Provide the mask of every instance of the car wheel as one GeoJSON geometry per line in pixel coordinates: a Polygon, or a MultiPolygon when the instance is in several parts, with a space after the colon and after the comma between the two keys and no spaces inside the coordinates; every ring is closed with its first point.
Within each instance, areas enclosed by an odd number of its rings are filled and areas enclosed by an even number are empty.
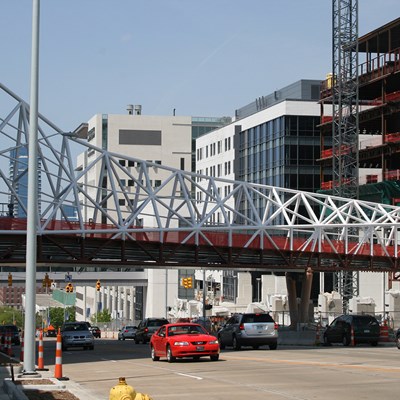
{"type": "Polygon", "coordinates": [[[219,336],[218,335],[218,340],[220,347],[221,351],[223,349],[225,349],[225,345],[226,344],[222,343],[221,337],[219,336]]]}
{"type": "Polygon", "coordinates": [[[269,344],[269,349],[272,350],[276,350],[277,348],[277,343],[272,343],[274,344],[269,344]]]}
{"type": "Polygon", "coordinates": [[[233,336],[232,341],[232,343],[234,350],[240,350],[241,346],[239,342],[236,337],[237,336],[233,336]]]}
{"type": "Polygon", "coordinates": [[[169,345],[167,348],[167,361],[170,363],[174,362],[177,359],[172,355],[172,351],[169,345]]]}
{"type": "Polygon", "coordinates": [[[375,347],[379,344],[378,343],[377,341],[373,341],[372,343],[371,341],[371,346],[375,347]]]}
{"type": "Polygon", "coordinates": [[[123,335],[122,340],[125,341],[125,337],[123,335]]]}
{"type": "Polygon", "coordinates": [[[195,356],[194,355],[193,360],[199,361],[197,360],[200,360],[200,356],[195,356]]]}
{"type": "Polygon", "coordinates": [[[344,334],[342,342],[344,346],[348,346],[350,345],[350,341],[348,336],[346,335],[348,334],[344,334]]]}
{"type": "Polygon", "coordinates": [[[399,350],[400,350],[400,337],[399,335],[396,339],[396,345],[399,350]]]}
{"type": "Polygon", "coordinates": [[[160,357],[156,356],[155,354],[155,350],[153,346],[151,346],[151,357],[153,361],[159,361],[160,357]]]}
{"type": "Polygon", "coordinates": [[[215,355],[211,355],[210,357],[211,361],[218,361],[219,359],[219,354],[215,355]]]}

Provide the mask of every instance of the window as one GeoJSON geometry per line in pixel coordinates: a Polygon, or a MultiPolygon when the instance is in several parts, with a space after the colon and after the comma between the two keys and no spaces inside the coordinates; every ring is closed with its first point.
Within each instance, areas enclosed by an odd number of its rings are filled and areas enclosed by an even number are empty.
{"type": "Polygon", "coordinates": [[[132,160],[128,160],[128,167],[134,167],[135,166],[135,162],[132,160]]]}
{"type": "Polygon", "coordinates": [[[120,206],[124,206],[125,204],[125,199],[120,199],[119,198],[118,203],[120,206]]]}
{"type": "Polygon", "coordinates": [[[180,160],[180,168],[181,170],[185,170],[185,160],[186,159],[182,158],[180,160]]]}
{"type": "Polygon", "coordinates": [[[155,164],[160,165],[161,165],[161,160],[155,160],[155,164]]]}
{"type": "Polygon", "coordinates": [[[157,187],[161,186],[161,180],[155,180],[155,187],[157,187]]]}
{"type": "Polygon", "coordinates": [[[126,160],[123,160],[121,159],[120,158],[119,163],[121,166],[125,166],[126,164],[126,160]]]}
{"type": "Polygon", "coordinates": [[[120,185],[121,187],[125,187],[126,185],[126,180],[124,179],[120,179],[120,185]]]}
{"type": "Polygon", "coordinates": [[[130,187],[134,186],[134,181],[132,179],[128,179],[128,187],[130,187]]]}
{"type": "Polygon", "coordinates": [[[218,141],[218,154],[220,154],[222,150],[222,141],[218,141]]]}

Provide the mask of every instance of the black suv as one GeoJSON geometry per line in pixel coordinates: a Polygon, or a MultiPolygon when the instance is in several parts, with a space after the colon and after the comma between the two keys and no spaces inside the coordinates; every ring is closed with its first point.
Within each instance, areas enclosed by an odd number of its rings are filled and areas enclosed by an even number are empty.
{"type": "Polygon", "coordinates": [[[168,319],[162,318],[146,318],[139,324],[135,333],[134,340],[136,344],[141,343],[139,342],[148,343],[152,335],[159,328],[164,325],[169,323],[168,319]]]}
{"type": "Polygon", "coordinates": [[[323,335],[323,340],[325,345],[329,345],[332,343],[343,343],[344,347],[351,344],[366,343],[376,346],[378,343],[380,335],[380,327],[376,318],[371,315],[342,315],[334,319],[332,323],[328,325],[323,335]]]}
{"type": "Polygon", "coordinates": [[[20,335],[18,327],[14,325],[10,324],[8,325],[0,325],[0,338],[2,345],[3,343],[4,345],[5,341],[6,334],[11,334],[11,343],[15,345],[20,345],[20,335]]]}

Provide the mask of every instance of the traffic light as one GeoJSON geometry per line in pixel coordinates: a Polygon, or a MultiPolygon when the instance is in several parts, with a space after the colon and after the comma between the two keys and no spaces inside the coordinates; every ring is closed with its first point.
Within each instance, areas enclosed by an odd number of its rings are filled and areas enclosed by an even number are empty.
{"type": "Polygon", "coordinates": [[[101,283],[100,280],[97,280],[96,285],[96,290],[99,291],[100,291],[101,287],[101,283]]]}
{"type": "Polygon", "coordinates": [[[185,288],[187,288],[188,282],[188,278],[182,278],[182,286],[185,288]]]}
{"type": "Polygon", "coordinates": [[[8,276],[8,286],[11,287],[12,285],[13,278],[11,273],[9,273],[8,276]]]}
{"type": "Polygon", "coordinates": [[[73,291],[73,287],[72,283],[68,283],[65,288],[65,291],[68,293],[72,293],[73,291]]]}
{"type": "Polygon", "coordinates": [[[192,281],[192,277],[188,277],[187,280],[187,288],[192,288],[193,283],[192,281]]]}

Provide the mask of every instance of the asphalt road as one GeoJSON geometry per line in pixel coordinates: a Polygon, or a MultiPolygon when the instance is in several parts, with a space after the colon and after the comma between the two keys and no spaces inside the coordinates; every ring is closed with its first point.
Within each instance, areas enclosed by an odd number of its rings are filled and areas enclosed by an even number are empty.
{"type": "MultiPolygon", "coordinates": [[[[211,362],[208,357],[198,361],[182,360],[170,364],[163,360],[156,362],[151,361],[148,345],[136,344],[132,341],[122,341],[102,339],[96,339],[95,350],[74,349],[63,352],[63,375],[87,388],[101,399],[108,399],[110,389],[118,383],[118,377],[124,376],[128,384],[134,387],[138,392],[147,393],[155,400],[168,399],[202,400],[207,399],[225,400],[248,399],[294,399],[298,400],[321,399],[327,400],[366,399],[395,399],[400,392],[400,352],[395,346],[375,347],[368,346],[346,347],[340,345],[328,347],[304,347],[280,346],[275,352],[263,347],[259,350],[246,349],[239,351],[229,349],[222,351],[219,362],[211,362]]],[[[55,341],[47,338],[44,343],[45,366],[53,370],[55,357],[55,341]]]]}

